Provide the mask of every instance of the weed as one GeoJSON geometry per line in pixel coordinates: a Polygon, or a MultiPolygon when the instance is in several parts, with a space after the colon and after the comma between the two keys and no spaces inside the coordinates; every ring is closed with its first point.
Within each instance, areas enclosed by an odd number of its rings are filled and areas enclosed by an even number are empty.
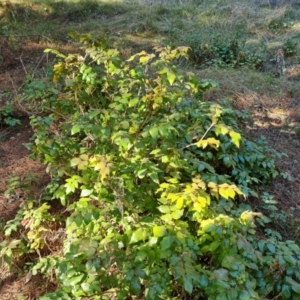
{"type": "Polygon", "coordinates": [[[257,68],[261,67],[264,60],[264,56],[259,48],[256,52],[247,49],[246,42],[242,38],[237,37],[230,39],[225,42],[223,40],[220,36],[216,35],[209,43],[204,43],[202,38],[200,34],[191,34],[189,35],[185,35],[182,41],[183,44],[190,47],[191,51],[190,56],[191,60],[197,64],[204,64],[204,66],[211,65],[216,65],[222,67],[242,67],[246,66],[250,68],[257,68]]]}
{"type": "Polygon", "coordinates": [[[2,126],[6,126],[13,127],[21,124],[21,121],[13,116],[14,112],[13,106],[8,104],[0,108],[0,125],[2,126]]]}
{"type": "Polygon", "coordinates": [[[278,18],[273,19],[269,22],[268,27],[271,31],[279,31],[286,30],[290,28],[294,25],[294,22],[292,21],[285,21],[284,18],[280,17],[278,18]]]}
{"type": "Polygon", "coordinates": [[[283,49],[285,57],[291,57],[296,55],[297,53],[297,49],[298,41],[295,39],[288,39],[283,45],[283,49]]]}

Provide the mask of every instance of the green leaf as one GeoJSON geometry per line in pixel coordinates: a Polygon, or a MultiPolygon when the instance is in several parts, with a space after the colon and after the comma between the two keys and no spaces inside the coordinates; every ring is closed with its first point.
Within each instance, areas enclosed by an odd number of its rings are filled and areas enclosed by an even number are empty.
{"type": "Polygon", "coordinates": [[[76,166],[82,162],[82,160],[80,158],[76,157],[72,159],[71,158],[70,164],[72,167],[76,166]]]}
{"type": "Polygon", "coordinates": [[[164,226],[155,226],[154,225],[153,230],[154,237],[161,237],[165,235],[166,231],[166,227],[164,226]]]}
{"type": "Polygon", "coordinates": [[[202,221],[201,226],[202,230],[207,233],[210,232],[215,231],[216,229],[215,223],[214,225],[211,220],[204,220],[206,221],[202,221]]]}
{"type": "Polygon", "coordinates": [[[282,293],[283,299],[291,299],[291,290],[289,286],[284,284],[282,287],[282,293]]]}
{"type": "Polygon", "coordinates": [[[219,294],[217,295],[216,300],[228,300],[228,298],[226,294],[227,294],[227,291],[225,295],[225,293],[219,294]]]}
{"type": "Polygon", "coordinates": [[[85,276],[84,274],[81,275],[73,277],[69,280],[70,285],[74,287],[75,286],[81,282],[85,276]]]}
{"type": "Polygon", "coordinates": [[[158,131],[159,132],[157,127],[152,127],[149,131],[150,134],[152,138],[157,139],[158,135],[158,131]]]}
{"type": "MultiPolygon", "coordinates": [[[[229,279],[228,274],[228,270],[223,268],[216,270],[212,273],[214,274],[214,278],[216,278],[218,280],[224,281],[228,281],[229,279]]],[[[218,242],[217,240],[218,244],[219,246],[220,244],[219,240],[218,242]]]]}
{"type": "Polygon", "coordinates": [[[140,292],[141,288],[140,279],[138,277],[134,277],[131,281],[130,284],[130,288],[131,292],[135,295],[138,295],[140,292]]]}
{"type": "Polygon", "coordinates": [[[86,282],[83,282],[81,285],[81,287],[84,292],[89,292],[87,293],[92,292],[91,284],[86,282]]]}
{"type": "Polygon", "coordinates": [[[170,213],[170,211],[171,211],[169,206],[163,205],[161,206],[159,206],[158,209],[160,212],[165,213],[170,213]]]}
{"type": "Polygon", "coordinates": [[[144,229],[143,228],[139,228],[135,231],[134,231],[131,237],[130,244],[136,243],[144,239],[145,235],[144,233],[144,229]]]}
{"type": "Polygon", "coordinates": [[[136,106],[136,104],[138,104],[140,100],[138,99],[140,98],[134,98],[129,101],[129,105],[128,105],[130,108],[136,106]]]}
{"type": "Polygon", "coordinates": [[[144,251],[139,251],[136,256],[135,259],[137,261],[142,261],[148,257],[148,253],[144,251]]]}
{"type": "Polygon", "coordinates": [[[161,249],[164,250],[169,249],[171,245],[172,240],[170,236],[166,236],[168,237],[164,237],[161,243],[161,249]]]}
{"type": "Polygon", "coordinates": [[[184,277],[183,279],[184,285],[184,289],[190,294],[192,294],[193,290],[193,285],[190,279],[188,279],[184,277]]]}
{"type": "Polygon", "coordinates": [[[86,197],[92,194],[93,192],[93,190],[84,189],[81,191],[81,195],[79,196],[83,197],[86,197]]]}
{"type": "Polygon", "coordinates": [[[183,214],[184,211],[182,210],[177,210],[175,211],[171,214],[173,219],[175,219],[176,220],[181,218],[183,214]]]}
{"type": "Polygon", "coordinates": [[[294,257],[293,257],[290,255],[284,255],[283,257],[285,261],[293,265],[294,266],[296,266],[297,262],[294,257]]]}
{"type": "Polygon", "coordinates": [[[230,131],[229,134],[231,138],[233,143],[238,147],[240,146],[241,135],[239,133],[232,131],[230,131]]]}
{"type": "Polygon", "coordinates": [[[228,300],[234,300],[238,299],[238,293],[239,289],[237,288],[232,288],[226,292],[228,300]]]}
{"type": "Polygon", "coordinates": [[[149,245],[152,246],[157,244],[158,238],[156,237],[151,237],[149,240],[149,245]]]}
{"type": "Polygon", "coordinates": [[[171,213],[168,213],[166,214],[162,216],[161,215],[161,219],[167,223],[168,223],[172,222],[173,218],[171,213]]]}
{"type": "Polygon", "coordinates": [[[176,75],[174,73],[170,72],[167,73],[167,78],[171,86],[174,84],[176,77],[176,75]]]}
{"type": "Polygon", "coordinates": [[[286,283],[287,283],[291,286],[290,287],[293,291],[294,292],[297,294],[300,294],[300,284],[298,283],[290,277],[286,277],[285,279],[286,283]]]}
{"type": "Polygon", "coordinates": [[[148,172],[148,169],[142,169],[138,171],[137,176],[137,177],[141,179],[145,177],[145,176],[148,172]]]}
{"type": "Polygon", "coordinates": [[[248,291],[244,290],[242,291],[241,292],[238,299],[241,300],[251,300],[252,298],[248,291]]]}
{"type": "Polygon", "coordinates": [[[159,184],[159,179],[157,173],[150,173],[149,176],[153,181],[155,183],[159,184]]]}
{"type": "Polygon", "coordinates": [[[74,124],[71,130],[71,134],[73,135],[81,131],[82,127],[83,126],[79,124],[75,124],[75,126],[74,124]]]}
{"type": "Polygon", "coordinates": [[[266,245],[268,249],[271,253],[275,253],[276,251],[276,247],[271,243],[267,243],[266,245]]]}

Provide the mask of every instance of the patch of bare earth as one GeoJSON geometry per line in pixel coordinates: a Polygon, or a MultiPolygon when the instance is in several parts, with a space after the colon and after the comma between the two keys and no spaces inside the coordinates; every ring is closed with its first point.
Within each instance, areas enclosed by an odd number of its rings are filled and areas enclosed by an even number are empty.
{"type": "MultiPolygon", "coordinates": [[[[22,201],[26,201],[27,196],[25,191],[18,189],[12,197],[5,196],[4,193],[7,188],[7,180],[14,175],[18,175],[22,184],[22,181],[27,176],[33,176],[36,180],[36,184],[34,184],[32,193],[36,196],[40,194],[49,180],[48,176],[45,172],[44,167],[39,162],[29,159],[30,152],[25,148],[24,143],[28,143],[33,133],[29,124],[28,119],[23,119],[20,127],[11,132],[6,136],[7,140],[0,142],[0,216],[1,222],[5,222],[9,220],[13,219],[22,201]]],[[[17,278],[11,275],[8,269],[3,266],[0,269],[0,300],[7,300],[17,299],[22,295],[27,296],[27,299],[36,299],[33,295],[37,296],[42,289],[44,292],[44,284],[41,278],[35,277],[28,279],[28,277],[21,278],[17,278]]],[[[0,242],[4,240],[3,231],[0,235],[0,242]]]]}
{"type": "MultiPolygon", "coordinates": [[[[32,186],[32,195],[38,197],[49,180],[48,176],[45,172],[45,168],[37,161],[29,159],[30,151],[26,149],[24,144],[29,143],[33,133],[28,118],[22,114],[13,117],[21,119],[22,125],[17,127],[0,127],[0,220],[2,224],[14,218],[19,208],[22,201],[26,201],[27,196],[26,192],[21,189],[12,191],[12,195],[8,196],[4,194],[8,187],[7,182],[12,176],[18,176],[21,183],[29,176],[35,177],[35,182],[32,186]]],[[[1,55],[0,68],[0,108],[9,103],[13,103],[13,98],[17,95],[24,81],[25,76],[29,73],[40,68],[43,57],[43,47],[36,41],[10,41],[6,38],[0,38],[0,51],[1,55]]],[[[37,276],[24,276],[19,279],[17,275],[13,275],[3,264],[0,268],[0,300],[7,300],[20,299],[21,295],[29,299],[37,299],[45,290],[46,285],[45,280],[37,276]]],[[[0,242],[4,241],[4,233],[0,231],[0,242]]]]}
{"type": "MultiPolygon", "coordinates": [[[[263,189],[276,197],[274,198],[278,201],[280,208],[289,213],[292,208],[295,218],[299,218],[300,214],[300,136],[294,131],[300,122],[300,88],[299,86],[293,98],[289,97],[287,94],[275,99],[260,96],[254,92],[248,91],[241,93],[236,96],[235,107],[238,109],[249,109],[253,117],[253,124],[249,124],[246,130],[246,134],[251,140],[263,136],[267,139],[269,147],[279,152],[287,155],[277,161],[277,165],[281,171],[285,172],[291,176],[293,180],[286,180],[281,178],[277,178],[270,187],[263,189]]],[[[299,242],[300,234],[300,228],[295,228],[292,237],[287,231],[285,237],[299,242]]]]}

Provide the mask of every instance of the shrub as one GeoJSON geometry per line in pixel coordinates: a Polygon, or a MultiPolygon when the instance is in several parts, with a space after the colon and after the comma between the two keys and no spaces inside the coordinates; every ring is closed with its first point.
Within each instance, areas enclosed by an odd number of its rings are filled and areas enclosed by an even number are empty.
{"type": "Polygon", "coordinates": [[[297,53],[297,47],[298,43],[297,40],[293,39],[289,39],[284,43],[283,48],[283,49],[285,57],[295,56],[297,53]]]}
{"type": "Polygon", "coordinates": [[[215,65],[223,67],[239,67],[246,66],[252,68],[259,68],[262,66],[264,59],[264,55],[262,49],[256,50],[248,48],[244,40],[238,37],[235,37],[224,42],[220,36],[214,37],[210,42],[206,43],[202,41],[201,35],[197,34],[192,34],[188,35],[184,35],[185,37],[182,41],[182,43],[191,48],[190,55],[190,59],[194,62],[198,64],[211,65],[215,65]]]}
{"type": "Polygon", "coordinates": [[[255,299],[280,296],[284,299],[300,299],[299,247],[292,241],[279,241],[256,227],[256,217],[263,226],[271,221],[258,212],[254,212],[244,200],[248,194],[255,195],[255,185],[267,182],[280,174],[275,165],[276,153],[266,148],[265,141],[251,142],[240,135],[233,109],[201,100],[203,92],[215,86],[214,82],[198,80],[194,74],[177,69],[173,61],[187,55],[188,48],[167,49],[158,47],[153,55],[142,51],[125,61],[120,58],[116,49],[111,49],[105,39],[94,39],[87,35],[76,36],[81,40],[86,55],[65,55],[52,50],[61,60],[53,68],[56,90],[45,89],[45,97],[29,98],[39,103],[42,114],[32,117],[31,123],[35,132],[33,144],[29,145],[34,157],[42,159],[53,179],[47,189],[53,200],[25,203],[18,215],[24,218],[13,229],[23,225],[26,229],[21,240],[2,243],[2,254],[8,263],[18,254],[12,250],[21,245],[24,253],[47,250],[45,233],[53,223],[63,225],[62,250],[40,258],[32,266],[32,274],[55,275],[59,288],[56,292],[45,295],[41,299],[71,299],[85,297],[96,299],[130,299],[134,296],[140,299],[255,299]],[[69,212],[67,216],[53,216],[50,212],[51,203],[59,199],[69,212]]]}

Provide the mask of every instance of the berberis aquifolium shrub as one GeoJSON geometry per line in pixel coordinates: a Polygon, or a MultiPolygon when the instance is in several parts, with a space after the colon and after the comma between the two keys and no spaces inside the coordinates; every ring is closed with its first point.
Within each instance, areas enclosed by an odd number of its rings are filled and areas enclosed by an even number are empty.
{"type": "Polygon", "coordinates": [[[175,68],[176,59],[187,55],[188,48],[156,48],[154,55],[142,51],[126,60],[121,59],[117,50],[110,47],[105,39],[92,39],[89,35],[76,36],[82,42],[84,55],[64,55],[53,50],[59,60],[53,68],[53,84],[36,98],[27,95],[27,99],[39,107],[41,114],[32,117],[31,124],[35,132],[33,144],[29,145],[35,158],[41,158],[53,180],[48,187],[48,197],[41,202],[33,201],[23,205],[12,228],[6,224],[7,236],[22,225],[26,228],[21,239],[10,248],[9,242],[1,251],[6,261],[12,261],[15,249],[22,246],[22,253],[48,253],[46,232],[56,224],[64,226],[62,251],[53,251],[31,263],[32,274],[40,273],[56,282],[60,288],[55,292],[44,295],[41,299],[171,299],[300,299],[300,248],[292,241],[279,241],[256,226],[256,218],[262,226],[272,221],[258,212],[254,212],[245,201],[248,195],[255,194],[254,187],[268,182],[280,174],[274,164],[276,156],[263,142],[257,143],[246,140],[239,132],[234,111],[216,104],[202,101],[202,93],[216,84],[207,80],[199,81],[194,74],[175,68]],[[66,216],[53,216],[50,212],[51,204],[59,199],[68,212],[66,216]]]}

